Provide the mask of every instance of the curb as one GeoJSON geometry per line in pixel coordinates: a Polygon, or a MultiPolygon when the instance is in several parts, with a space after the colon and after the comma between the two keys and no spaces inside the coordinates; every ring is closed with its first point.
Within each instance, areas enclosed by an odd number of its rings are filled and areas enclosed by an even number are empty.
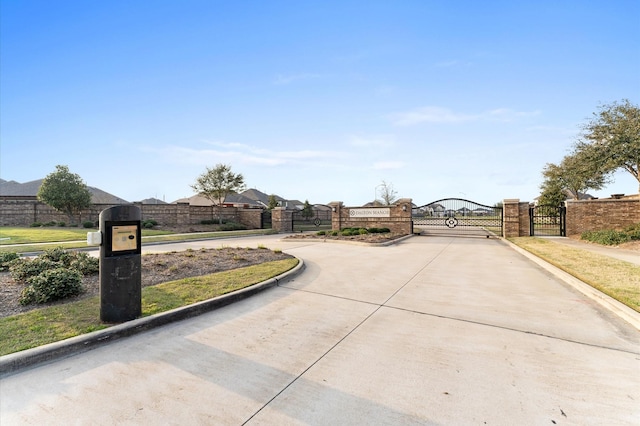
{"type": "MultiPolygon", "coordinates": [[[[285,238],[291,240],[302,241],[316,243],[328,243],[345,244],[362,246],[377,247],[383,247],[393,245],[397,243],[401,242],[414,236],[413,234],[409,234],[402,237],[380,243],[370,243],[359,241],[348,240],[328,239],[313,239],[290,237],[285,238]]],[[[280,240],[284,241],[285,239],[280,240]]]]}
{"type": "Polygon", "coordinates": [[[508,240],[503,238],[502,240],[510,246],[510,247],[569,285],[631,325],[638,330],[640,330],[640,314],[634,310],[582,281],[570,274],[527,251],[521,248],[508,240]]]}
{"type": "Polygon", "coordinates": [[[149,316],[140,318],[100,330],[45,345],[6,355],[0,357],[0,378],[7,376],[37,365],[54,361],[61,358],[85,352],[120,339],[128,337],[171,323],[212,311],[242,300],[292,279],[298,275],[306,268],[302,259],[297,258],[299,262],[294,268],[282,274],[270,279],[243,289],[211,299],[149,316]]]}

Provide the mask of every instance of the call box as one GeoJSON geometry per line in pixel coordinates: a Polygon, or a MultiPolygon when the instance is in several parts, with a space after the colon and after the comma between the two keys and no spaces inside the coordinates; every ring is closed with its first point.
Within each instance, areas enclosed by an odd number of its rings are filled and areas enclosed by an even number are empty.
{"type": "Polygon", "coordinates": [[[141,228],[140,221],[106,221],[103,232],[104,238],[103,244],[105,251],[105,257],[109,257],[134,254],[141,254],[141,228]]]}

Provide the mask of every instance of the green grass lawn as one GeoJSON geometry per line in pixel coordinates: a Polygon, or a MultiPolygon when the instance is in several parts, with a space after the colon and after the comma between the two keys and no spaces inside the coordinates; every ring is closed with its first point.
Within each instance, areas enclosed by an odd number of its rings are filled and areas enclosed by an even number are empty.
{"type": "MultiPolygon", "coordinates": [[[[101,329],[108,328],[109,324],[102,323],[99,319],[100,299],[96,297],[38,309],[21,314],[0,319],[0,356],[47,344],[101,329]]],[[[205,300],[262,282],[281,274],[295,267],[299,260],[294,258],[275,261],[198,277],[188,278],[143,288],[142,293],[142,316],[148,316],[205,300]]]]}
{"type": "MultiPolygon", "coordinates": [[[[87,232],[97,231],[96,229],[78,228],[50,227],[0,227],[0,246],[12,244],[28,244],[54,242],[86,241],[87,232]]],[[[172,234],[169,231],[142,229],[142,236],[151,236],[172,234]]]]}
{"type": "MultiPolygon", "coordinates": [[[[66,248],[87,248],[86,239],[87,232],[93,232],[97,229],[75,228],[58,228],[36,227],[32,228],[16,227],[0,227],[0,252],[16,252],[20,253],[41,251],[51,247],[48,243],[57,242],[59,246],[66,248]]],[[[274,233],[272,229],[234,231],[197,232],[186,234],[176,234],[169,231],[148,229],[142,229],[142,244],[149,242],[156,242],[179,241],[194,239],[219,238],[259,234],[263,235],[274,233]]]]}

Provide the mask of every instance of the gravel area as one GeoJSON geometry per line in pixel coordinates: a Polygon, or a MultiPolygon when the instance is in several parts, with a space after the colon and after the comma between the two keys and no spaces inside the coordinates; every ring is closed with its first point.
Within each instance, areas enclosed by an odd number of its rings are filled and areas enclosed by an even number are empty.
{"type": "MultiPolygon", "coordinates": [[[[144,287],[178,279],[209,274],[292,257],[282,252],[278,253],[268,249],[256,248],[230,248],[226,247],[218,249],[204,249],[179,252],[155,254],[146,254],[142,256],[142,286],[144,287]]],[[[84,292],[76,297],[46,304],[22,306],[19,302],[20,294],[26,285],[14,282],[9,272],[0,272],[0,318],[17,314],[46,306],[66,303],[94,296],[99,294],[99,274],[84,277],[83,282],[84,292]]]]}

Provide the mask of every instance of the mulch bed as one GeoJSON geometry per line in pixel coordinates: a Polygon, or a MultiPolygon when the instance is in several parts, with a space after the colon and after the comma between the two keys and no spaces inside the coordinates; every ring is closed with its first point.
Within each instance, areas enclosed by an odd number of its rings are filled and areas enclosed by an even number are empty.
{"type": "MultiPolygon", "coordinates": [[[[141,260],[142,276],[142,287],[150,286],[179,279],[209,274],[293,257],[282,252],[278,253],[268,249],[254,248],[235,248],[226,247],[218,249],[203,249],[178,252],[143,255],[141,260]]],[[[20,296],[25,285],[14,281],[9,272],[0,272],[0,318],[47,306],[67,303],[99,295],[99,274],[84,277],[82,283],[85,290],[82,294],[76,297],[46,304],[22,306],[19,302],[20,296]]]]}

